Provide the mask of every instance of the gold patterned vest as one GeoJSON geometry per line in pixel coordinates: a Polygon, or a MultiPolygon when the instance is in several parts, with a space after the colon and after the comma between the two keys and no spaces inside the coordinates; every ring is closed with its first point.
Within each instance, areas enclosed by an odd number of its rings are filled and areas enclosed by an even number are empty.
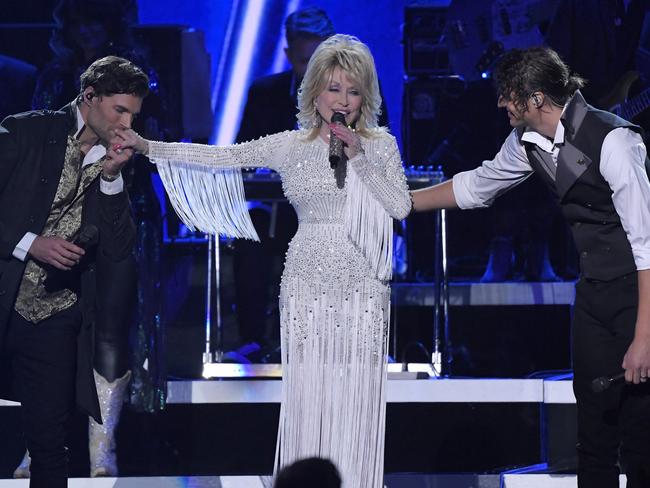
{"type": "MultiPolygon", "coordinates": [[[[69,134],[67,144],[63,170],[50,212],[41,236],[57,236],[70,241],[80,231],[84,191],[100,173],[102,160],[82,168],[82,157],[79,141],[69,134]]],[[[24,318],[33,323],[37,323],[73,305],[77,300],[76,293],[66,288],[47,292],[44,283],[48,273],[41,264],[32,259],[28,259],[15,304],[15,310],[24,318]]]]}

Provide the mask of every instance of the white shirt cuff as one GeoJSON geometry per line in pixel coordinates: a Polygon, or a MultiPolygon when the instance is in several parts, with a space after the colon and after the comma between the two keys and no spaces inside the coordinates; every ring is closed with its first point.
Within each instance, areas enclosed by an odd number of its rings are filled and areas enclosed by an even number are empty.
{"type": "Polygon", "coordinates": [[[113,181],[106,181],[100,177],[100,191],[107,195],[113,195],[121,193],[124,189],[124,182],[121,174],[113,181]]]}
{"type": "Polygon", "coordinates": [[[34,241],[37,235],[28,231],[18,243],[15,248],[12,254],[15,258],[25,262],[29,250],[34,241]]]}

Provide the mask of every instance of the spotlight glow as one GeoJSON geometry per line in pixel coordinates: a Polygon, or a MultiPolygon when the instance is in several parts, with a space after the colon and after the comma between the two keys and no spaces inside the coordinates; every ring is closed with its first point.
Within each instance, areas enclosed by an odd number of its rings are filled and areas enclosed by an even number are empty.
{"type": "Polygon", "coordinates": [[[246,5],[243,22],[234,45],[237,46],[234,63],[229,71],[229,79],[226,86],[225,106],[221,113],[216,140],[217,145],[229,144],[234,141],[240,120],[242,104],[248,84],[252,55],[258,40],[259,25],[265,5],[265,1],[249,0],[246,5]]]}

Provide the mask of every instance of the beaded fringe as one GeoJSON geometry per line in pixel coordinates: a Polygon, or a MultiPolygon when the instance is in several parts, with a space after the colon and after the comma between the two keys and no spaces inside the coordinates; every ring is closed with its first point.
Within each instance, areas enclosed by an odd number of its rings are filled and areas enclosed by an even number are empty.
{"type": "Polygon", "coordinates": [[[345,488],[383,488],[383,461],[384,455],[386,368],[385,361],[388,339],[389,289],[381,284],[365,282],[349,288],[339,289],[326,285],[316,285],[299,280],[289,280],[283,284],[281,302],[283,387],[275,466],[276,470],[301,458],[317,456],[331,459],[340,470],[345,488]]]}
{"type": "Polygon", "coordinates": [[[392,219],[388,213],[372,194],[370,190],[359,177],[352,166],[348,165],[346,185],[347,189],[344,218],[349,237],[361,250],[370,264],[374,276],[378,279],[384,281],[390,280],[392,275],[393,226],[392,219]]]}
{"type": "Polygon", "coordinates": [[[241,170],[237,168],[209,167],[202,165],[157,158],[151,158],[156,164],[162,181],[171,202],[179,217],[188,228],[216,235],[220,234],[235,238],[245,238],[258,241],[260,240],[250,218],[245,198],[241,170]]]}

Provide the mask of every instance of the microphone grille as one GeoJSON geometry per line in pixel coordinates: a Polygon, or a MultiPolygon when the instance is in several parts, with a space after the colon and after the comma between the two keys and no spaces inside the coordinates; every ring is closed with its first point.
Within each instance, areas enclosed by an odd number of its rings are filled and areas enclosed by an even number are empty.
{"type": "Polygon", "coordinates": [[[343,113],[339,112],[334,112],[331,118],[331,122],[334,123],[339,122],[343,124],[345,124],[345,116],[343,113]]]}
{"type": "Polygon", "coordinates": [[[609,388],[611,382],[610,381],[607,377],[600,377],[593,380],[591,386],[592,391],[596,393],[599,393],[609,388]]]}

